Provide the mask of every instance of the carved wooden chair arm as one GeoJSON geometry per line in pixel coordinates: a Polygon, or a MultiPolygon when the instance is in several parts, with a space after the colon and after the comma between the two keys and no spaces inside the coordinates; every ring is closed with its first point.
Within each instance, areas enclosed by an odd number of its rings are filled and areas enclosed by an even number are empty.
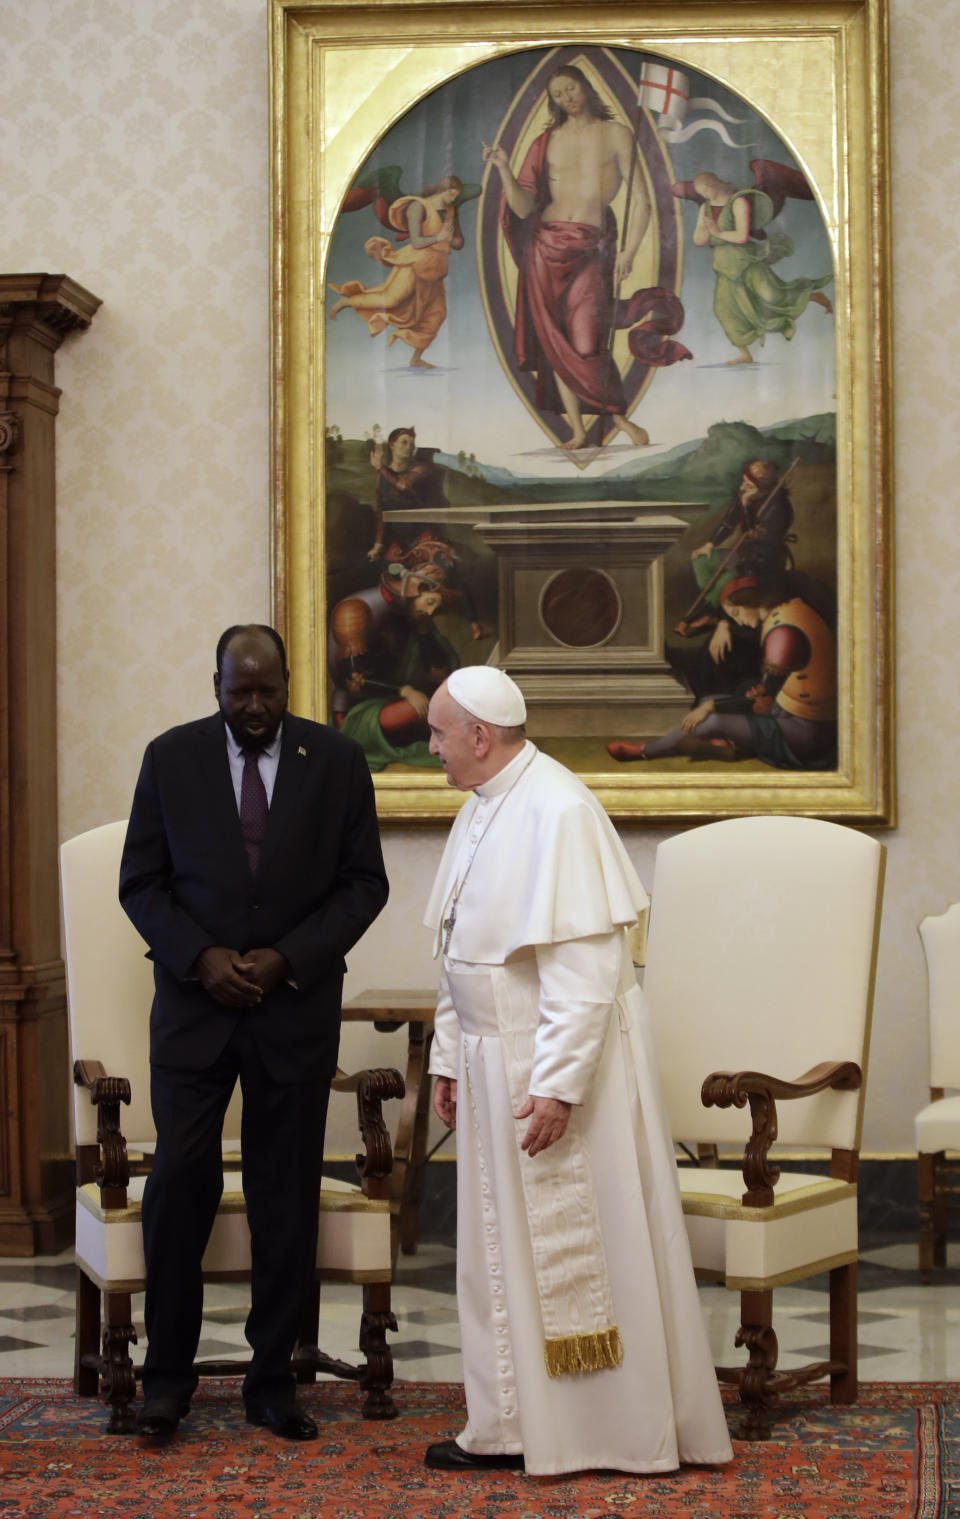
{"type": "Polygon", "coordinates": [[[93,1179],[101,1190],[101,1200],[104,1207],[121,1207],[126,1205],[126,1190],[131,1176],[126,1143],[120,1125],[120,1103],[129,1104],[131,1099],[130,1081],[124,1077],[109,1076],[99,1061],[77,1060],[73,1068],[74,1082],[89,1092],[91,1101],[97,1107],[97,1132],[98,1156],[93,1169],[93,1179]]]}
{"type": "Polygon", "coordinates": [[[862,1083],[862,1071],[855,1062],[822,1062],[792,1081],[754,1071],[714,1072],[702,1083],[701,1098],[705,1107],[751,1106],[752,1132],[744,1149],[743,1175],[746,1187],[742,1200],[746,1206],[770,1206],[773,1201],[773,1188],[780,1175],[779,1167],[768,1163],[768,1152],[778,1134],[776,1098],[787,1100],[814,1095],[826,1089],[856,1091],[862,1083]]]}
{"type": "Polygon", "coordinates": [[[366,1195],[381,1195],[383,1188],[376,1185],[391,1174],[393,1159],[390,1135],[383,1118],[382,1103],[387,1100],[405,1096],[405,1082],[398,1070],[390,1068],[372,1068],[350,1075],[339,1069],[332,1083],[332,1089],[339,1092],[355,1092],[357,1101],[358,1120],[364,1151],[356,1155],[357,1167],[366,1195]]]}

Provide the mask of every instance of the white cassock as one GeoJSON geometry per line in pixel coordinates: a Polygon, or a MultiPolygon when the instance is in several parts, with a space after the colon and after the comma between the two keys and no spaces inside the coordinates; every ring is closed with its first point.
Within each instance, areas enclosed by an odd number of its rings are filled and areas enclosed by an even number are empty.
{"type": "Polygon", "coordinates": [[[444,952],[430,1071],[458,1079],[458,1299],[468,1420],[457,1442],[473,1454],[523,1453],[527,1473],[550,1474],[594,1468],[653,1473],[675,1470],[679,1463],[728,1462],[732,1452],[707,1341],[683,1222],[673,1147],[659,1093],[649,1018],[629,952],[628,932],[646,912],[647,897],[606,814],[579,779],[528,742],[514,759],[470,798],[456,818],[424,918],[444,952]],[[514,1120],[528,1093],[574,1103],[565,1138],[532,1159],[518,1147],[529,1120],[514,1120]]]}

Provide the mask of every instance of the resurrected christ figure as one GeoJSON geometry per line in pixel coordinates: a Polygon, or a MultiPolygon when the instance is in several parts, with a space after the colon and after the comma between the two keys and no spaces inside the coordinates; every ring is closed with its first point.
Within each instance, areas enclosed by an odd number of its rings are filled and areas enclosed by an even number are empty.
{"type": "Polygon", "coordinates": [[[666,289],[639,291],[627,302],[618,301],[621,284],[629,276],[650,222],[650,203],[632,132],[616,120],[579,67],[563,66],[551,74],[546,88],[551,124],[531,145],[518,175],[513,174],[507,153],[499,143],[483,144],[483,158],[498,170],[502,186],[501,224],[519,273],[513,349],[519,368],[536,373],[536,404],[541,411],[563,412],[573,435],[561,446],[576,451],[588,441],[583,412],[607,417],[638,446],[650,442],[645,430],[628,419],[623,383],[612,354],[614,327],[631,326],[643,316],[653,316],[649,327],[631,336],[631,350],[646,363],[665,364],[690,355],[685,348],[653,334],[676,331],[684,316],[678,298],[666,289]],[[612,203],[623,185],[628,186],[626,225],[620,248],[612,203]]]}

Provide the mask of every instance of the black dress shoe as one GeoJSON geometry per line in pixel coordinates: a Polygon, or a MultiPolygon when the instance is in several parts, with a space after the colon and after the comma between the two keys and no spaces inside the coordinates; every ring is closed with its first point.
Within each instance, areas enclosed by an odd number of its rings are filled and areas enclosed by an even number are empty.
{"type": "Polygon", "coordinates": [[[269,1406],[246,1406],[246,1420],[250,1424],[266,1428],[272,1433],[284,1439],[304,1441],[317,1438],[318,1432],[317,1424],[310,1416],[301,1412],[294,1404],[276,1408],[269,1406]]]}
{"type": "Polygon", "coordinates": [[[136,1429],[139,1434],[149,1439],[168,1439],[176,1432],[180,1419],[189,1412],[189,1404],[187,1400],[161,1397],[146,1400],[136,1416],[136,1429]]]}
{"type": "Polygon", "coordinates": [[[522,1453],[474,1454],[463,1449],[455,1440],[451,1439],[428,1446],[425,1456],[425,1465],[436,1469],[456,1471],[472,1471],[501,1469],[510,1470],[524,1470],[524,1459],[522,1453]]]}

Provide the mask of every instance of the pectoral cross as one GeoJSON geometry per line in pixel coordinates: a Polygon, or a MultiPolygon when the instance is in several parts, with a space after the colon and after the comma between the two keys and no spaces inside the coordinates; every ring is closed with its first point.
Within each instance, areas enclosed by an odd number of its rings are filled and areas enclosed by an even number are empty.
{"type": "Polygon", "coordinates": [[[456,920],[456,899],[454,899],[449,916],[442,923],[442,927],[444,931],[443,946],[443,954],[448,956],[453,931],[456,920]]]}

